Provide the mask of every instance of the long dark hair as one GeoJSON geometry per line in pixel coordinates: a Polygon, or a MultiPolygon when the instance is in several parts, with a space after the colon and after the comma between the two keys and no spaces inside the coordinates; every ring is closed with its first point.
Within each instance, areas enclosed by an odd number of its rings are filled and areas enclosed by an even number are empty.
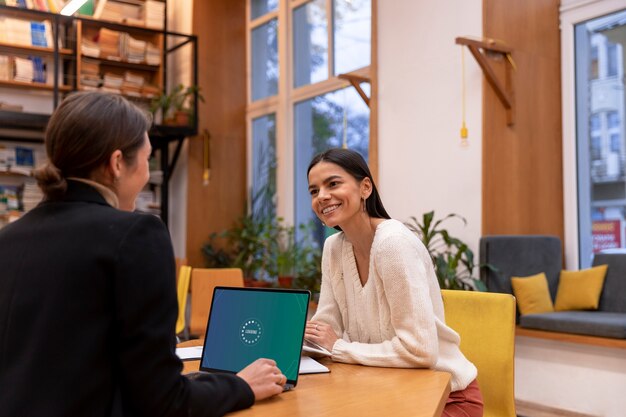
{"type": "MultiPolygon", "coordinates": [[[[391,218],[385,209],[368,166],[363,157],[357,152],[352,150],[339,148],[332,148],[316,155],[310,162],[307,172],[307,178],[311,169],[320,162],[327,162],[335,164],[342,168],[360,182],[365,178],[369,178],[372,185],[372,192],[365,202],[366,210],[370,217],[377,218],[390,219],[391,218]]],[[[334,228],[341,230],[339,227],[334,228]]]]}

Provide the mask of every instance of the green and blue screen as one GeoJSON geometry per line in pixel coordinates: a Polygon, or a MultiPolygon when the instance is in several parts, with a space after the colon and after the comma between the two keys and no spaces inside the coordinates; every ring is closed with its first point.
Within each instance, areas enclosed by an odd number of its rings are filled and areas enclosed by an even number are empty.
{"type": "Polygon", "coordinates": [[[297,379],[309,297],[309,293],[305,291],[268,290],[239,288],[224,288],[216,287],[214,294],[201,365],[201,369],[237,372],[259,358],[267,358],[275,360],[279,368],[289,381],[293,381],[297,379]]]}

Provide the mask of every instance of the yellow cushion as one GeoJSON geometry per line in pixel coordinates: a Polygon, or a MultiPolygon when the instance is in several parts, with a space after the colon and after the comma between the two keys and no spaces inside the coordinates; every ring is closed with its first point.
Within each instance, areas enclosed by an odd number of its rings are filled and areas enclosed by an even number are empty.
{"type": "Polygon", "coordinates": [[[527,277],[512,277],[511,282],[514,294],[517,300],[517,304],[521,315],[554,312],[554,307],[550,295],[547,280],[544,272],[539,274],[527,277]]]}
{"type": "Polygon", "coordinates": [[[555,302],[555,311],[574,310],[597,310],[608,266],[606,265],[601,265],[592,268],[579,271],[561,271],[559,284],[555,302]]]}

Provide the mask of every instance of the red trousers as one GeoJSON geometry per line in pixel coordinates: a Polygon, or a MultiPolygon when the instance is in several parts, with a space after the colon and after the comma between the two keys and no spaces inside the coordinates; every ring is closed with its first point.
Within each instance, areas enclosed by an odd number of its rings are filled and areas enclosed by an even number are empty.
{"type": "Polygon", "coordinates": [[[475,379],[463,390],[452,392],[449,396],[442,414],[442,417],[483,417],[483,402],[481,393],[477,382],[475,379]]]}

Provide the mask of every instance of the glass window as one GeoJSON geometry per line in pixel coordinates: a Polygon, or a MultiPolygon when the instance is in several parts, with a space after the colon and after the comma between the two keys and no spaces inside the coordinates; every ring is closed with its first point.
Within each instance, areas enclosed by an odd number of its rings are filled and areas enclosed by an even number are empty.
{"type": "Polygon", "coordinates": [[[250,4],[251,10],[251,19],[253,20],[277,9],[278,5],[278,0],[251,0],[250,4]]]}
{"type": "MultiPolygon", "coordinates": [[[[294,166],[295,190],[295,224],[307,223],[316,217],[311,208],[311,201],[308,189],[308,180],[306,174],[309,162],[315,154],[332,147],[341,147],[345,144],[347,148],[358,151],[367,161],[368,157],[369,131],[369,110],[354,88],[350,87],[296,103],[294,107],[295,143],[295,162],[294,166]]],[[[317,221],[316,239],[321,245],[327,232],[317,221]]]]}
{"type": "Polygon", "coordinates": [[[624,80],[615,76],[618,68],[623,68],[621,49],[626,41],[626,11],[621,11],[613,14],[581,23],[575,26],[575,50],[577,139],[579,250],[581,268],[590,266],[593,254],[607,248],[606,241],[611,240],[611,247],[626,247],[625,231],[626,223],[626,182],[622,140],[621,121],[624,117],[625,98],[624,91],[624,80]]]}
{"type": "Polygon", "coordinates": [[[272,19],[267,23],[252,30],[251,38],[251,43],[252,49],[251,53],[252,93],[252,101],[271,96],[276,95],[278,91],[278,79],[279,75],[278,60],[278,23],[277,19],[272,19]]]}
{"type": "Polygon", "coordinates": [[[610,111],[608,112],[607,113],[607,126],[610,130],[611,129],[619,128],[620,124],[619,112],[615,111],[610,111]]]}
{"type": "Polygon", "coordinates": [[[328,79],[328,29],[325,0],[316,0],[293,10],[293,46],[294,68],[294,88],[328,79]]]}
{"type": "Polygon", "coordinates": [[[619,134],[611,134],[610,137],[611,151],[617,153],[621,153],[621,139],[619,134]]]}
{"type": "Polygon", "coordinates": [[[257,118],[252,121],[252,152],[253,156],[252,177],[251,202],[251,209],[254,214],[268,214],[274,211],[274,203],[273,199],[276,192],[276,119],[274,114],[271,114],[257,118]]]}
{"type": "Polygon", "coordinates": [[[350,72],[363,67],[369,66],[371,58],[371,0],[333,0],[333,19],[334,31],[333,35],[334,51],[334,75],[350,72]]]}
{"type": "Polygon", "coordinates": [[[592,46],[591,51],[590,63],[591,69],[591,78],[596,80],[599,76],[599,68],[598,51],[598,47],[596,46],[592,46]]]}
{"type": "Polygon", "coordinates": [[[618,56],[617,51],[618,45],[609,42],[607,45],[607,76],[618,76],[618,56]]]}

